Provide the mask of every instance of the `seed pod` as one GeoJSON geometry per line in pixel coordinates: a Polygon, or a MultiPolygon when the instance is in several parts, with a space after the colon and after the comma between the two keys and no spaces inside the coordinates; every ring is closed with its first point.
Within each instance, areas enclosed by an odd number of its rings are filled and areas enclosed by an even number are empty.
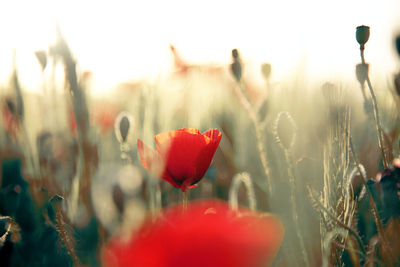
{"type": "Polygon", "coordinates": [[[133,119],[129,113],[124,111],[119,114],[115,120],[114,128],[117,139],[120,143],[124,143],[127,142],[128,136],[130,132],[133,127],[133,119]]]}
{"type": "Polygon", "coordinates": [[[358,43],[363,47],[368,40],[370,35],[370,28],[369,26],[361,25],[356,28],[356,39],[358,43]]]}
{"type": "Polygon", "coordinates": [[[237,49],[233,49],[232,52],[233,62],[230,67],[231,67],[231,70],[232,74],[237,82],[241,81],[242,69],[241,63],[239,57],[239,53],[237,49]]]}
{"type": "Polygon", "coordinates": [[[269,79],[271,72],[271,64],[267,63],[263,63],[261,66],[261,71],[265,79],[269,79]]]}
{"type": "Polygon", "coordinates": [[[286,112],[282,112],[280,113],[279,113],[275,122],[275,128],[274,126],[276,141],[281,145],[284,150],[290,150],[293,146],[295,141],[296,131],[296,125],[290,113],[286,112]]]}
{"type": "Polygon", "coordinates": [[[356,75],[357,79],[361,85],[365,85],[364,84],[367,79],[369,70],[369,64],[361,63],[356,65],[356,75]]]}

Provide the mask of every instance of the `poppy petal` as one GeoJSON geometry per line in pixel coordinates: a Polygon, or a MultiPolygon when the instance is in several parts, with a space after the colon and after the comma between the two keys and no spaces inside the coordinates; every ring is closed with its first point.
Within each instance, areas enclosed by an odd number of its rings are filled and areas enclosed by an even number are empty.
{"type": "Polygon", "coordinates": [[[195,162],[196,170],[196,179],[200,179],[203,177],[210,165],[213,157],[222,137],[222,135],[219,131],[215,129],[211,129],[203,134],[205,136],[210,138],[209,142],[198,155],[198,156],[195,162]]]}
{"type": "Polygon", "coordinates": [[[190,203],[187,212],[183,212],[180,205],[168,209],[159,220],[151,222],[146,222],[143,227],[135,237],[127,243],[122,243],[116,240],[105,247],[103,251],[103,258],[106,264],[113,266],[226,266],[234,267],[249,266],[265,266],[272,262],[283,240],[284,230],[282,224],[278,218],[272,215],[262,215],[250,212],[238,214],[230,209],[226,202],[205,200],[190,203]]]}
{"type": "Polygon", "coordinates": [[[164,163],[162,159],[157,152],[153,150],[146,145],[139,139],[137,141],[137,147],[140,158],[140,160],[144,168],[149,171],[149,172],[155,176],[159,176],[163,171],[164,165],[164,163]]]}
{"type": "Polygon", "coordinates": [[[199,153],[203,150],[206,145],[206,140],[204,136],[200,134],[197,129],[188,129],[183,130],[179,130],[164,134],[157,135],[155,138],[158,145],[159,151],[163,157],[166,157],[166,167],[168,172],[175,181],[177,183],[181,184],[185,180],[192,180],[196,175],[196,160],[199,153]]]}
{"type": "Polygon", "coordinates": [[[180,133],[183,132],[193,134],[199,134],[199,130],[194,128],[181,128],[183,129],[178,129],[174,131],[170,132],[161,133],[155,136],[156,146],[158,152],[162,154],[165,154],[161,152],[164,152],[169,148],[171,142],[175,136],[175,135],[180,133]],[[163,151],[161,151],[161,148],[163,148],[163,151]]]}
{"type": "Polygon", "coordinates": [[[144,168],[150,172],[153,176],[159,177],[168,182],[172,184],[175,188],[180,188],[180,184],[179,186],[171,177],[165,169],[165,164],[162,159],[157,152],[153,150],[146,145],[139,139],[137,141],[137,146],[140,158],[140,160],[144,168]]]}
{"type": "Polygon", "coordinates": [[[216,129],[211,129],[207,131],[202,135],[209,137],[211,140],[211,142],[217,142],[219,144],[220,141],[222,137],[222,135],[220,131],[216,129]]]}

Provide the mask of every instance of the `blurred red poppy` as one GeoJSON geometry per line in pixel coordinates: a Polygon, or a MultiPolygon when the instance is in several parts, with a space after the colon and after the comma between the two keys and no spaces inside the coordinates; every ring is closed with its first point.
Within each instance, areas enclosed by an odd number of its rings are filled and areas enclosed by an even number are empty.
{"type": "Polygon", "coordinates": [[[152,222],[146,222],[133,238],[128,241],[118,238],[111,240],[104,248],[102,252],[102,258],[106,266],[118,266],[175,267],[185,266],[198,267],[226,266],[233,267],[248,267],[265,266],[272,263],[283,240],[284,229],[279,219],[272,215],[260,215],[247,211],[246,215],[230,209],[227,203],[220,201],[204,200],[190,203],[187,212],[182,212],[181,206],[177,205],[166,211],[163,216],[152,222]]]}
{"type": "Polygon", "coordinates": [[[214,129],[209,130],[201,135],[198,129],[189,128],[186,128],[159,134],[154,137],[157,145],[157,152],[144,145],[142,141],[138,139],[137,144],[138,150],[143,167],[152,173],[152,174],[161,178],[173,185],[174,187],[179,188],[184,192],[188,188],[194,187],[201,179],[205,174],[210,164],[214,154],[220,142],[222,135],[218,130],[214,129]]]}
{"type": "Polygon", "coordinates": [[[114,109],[109,107],[105,108],[104,109],[104,105],[103,108],[97,111],[94,116],[95,116],[95,122],[100,126],[100,130],[102,134],[106,134],[108,132],[113,129],[116,116],[116,113],[114,109]]]}

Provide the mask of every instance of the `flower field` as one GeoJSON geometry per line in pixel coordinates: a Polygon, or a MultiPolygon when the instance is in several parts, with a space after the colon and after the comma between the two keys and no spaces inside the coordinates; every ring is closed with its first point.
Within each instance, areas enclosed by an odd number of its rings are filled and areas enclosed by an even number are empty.
{"type": "MultiPolygon", "coordinates": [[[[56,41],[46,49],[35,52],[37,68],[41,70],[42,82],[37,92],[26,91],[20,80],[18,64],[14,64],[8,83],[0,86],[0,266],[312,266],[400,266],[400,74],[390,75],[386,84],[374,82],[373,63],[368,61],[368,41],[374,38],[368,26],[362,25],[354,29],[354,46],[359,48],[360,58],[351,75],[359,86],[350,88],[342,85],[340,81],[327,81],[317,85],[308,83],[301,74],[291,80],[275,82],[273,64],[263,62],[258,73],[263,79],[261,85],[253,81],[240,49],[227,50],[232,59],[224,64],[193,64],[181,56],[179,50],[171,44],[169,50],[174,67],[165,75],[153,80],[122,81],[108,94],[97,94],[91,83],[92,72],[81,69],[73,47],[58,28],[56,41]]],[[[400,57],[400,37],[396,37],[392,45],[400,57]]]]}

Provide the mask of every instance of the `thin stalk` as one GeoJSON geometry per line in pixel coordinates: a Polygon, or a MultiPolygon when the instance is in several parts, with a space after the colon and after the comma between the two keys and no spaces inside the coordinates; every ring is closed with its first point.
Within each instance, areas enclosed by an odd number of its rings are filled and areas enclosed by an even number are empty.
{"type": "Polygon", "coordinates": [[[240,83],[237,83],[237,86],[234,86],[235,91],[239,98],[240,102],[244,108],[245,108],[254,126],[257,143],[257,147],[262,165],[264,173],[266,178],[267,186],[267,192],[270,193],[272,192],[272,186],[270,178],[270,173],[267,161],[267,157],[266,152],[264,148],[262,139],[261,130],[259,126],[259,123],[256,114],[252,108],[251,105],[246,97],[243,93],[244,89],[240,83]]]}
{"type": "Polygon", "coordinates": [[[365,84],[362,84],[360,85],[362,93],[364,100],[364,101],[368,101],[365,90],[365,84]]]}
{"type": "Polygon", "coordinates": [[[288,167],[288,172],[290,188],[291,194],[290,193],[292,205],[292,214],[295,227],[297,236],[299,240],[302,254],[305,265],[306,266],[310,266],[310,262],[309,262],[307,254],[303,236],[300,228],[297,211],[297,206],[295,196],[295,181],[293,165],[292,163],[290,151],[289,150],[282,147],[284,151],[286,163],[288,167]]]}
{"type": "MultiPolygon", "coordinates": [[[[387,168],[388,165],[384,149],[384,145],[383,132],[381,125],[379,113],[376,96],[371,83],[369,76],[367,72],[366,78],[367,84],[369,88],[371,96],[372,103],[374,111],[374,116],[376,124],[378,134],[378,138],[379,146],[381,151],[384,168],[387,168]]],[[[362,64],[365,64],[364,51],[364,46],[360,46],[360,52],[362,64]]]]}
{"type": "Polygon", "coordinates": [[[188,195],[188,194],[187,190],[183,192],[183,200],[182,205],[184,213],[185,212],[187,211],[188,195]]]}
{"type": "Polygon", "coordinates": [[[66,248],[73,260],[75,265],[78,266],[80,265],[80,261],[75,252],[73,247],[70,242],[70,237],[69,239],[68,234],[64,227],[63,217],[62,212],[58,210],[57,212],[56,210],[56,219],[58,232],[60,236],[60,238],[65,245],[66,248]]]}
{"type": "Polygon", "coordinates": [[[245,172],[241,173],[239,173],[234,176],[229,190],[229,202],[231,209],[237,211],[238,209],[238,197],[240,185],[243,184],[246,188],[248,204],[251,211],[255,211],[256,209],[256,197],[254,191],[253,184],[252,186],[252,181],[249,174],[245,172]]]}

